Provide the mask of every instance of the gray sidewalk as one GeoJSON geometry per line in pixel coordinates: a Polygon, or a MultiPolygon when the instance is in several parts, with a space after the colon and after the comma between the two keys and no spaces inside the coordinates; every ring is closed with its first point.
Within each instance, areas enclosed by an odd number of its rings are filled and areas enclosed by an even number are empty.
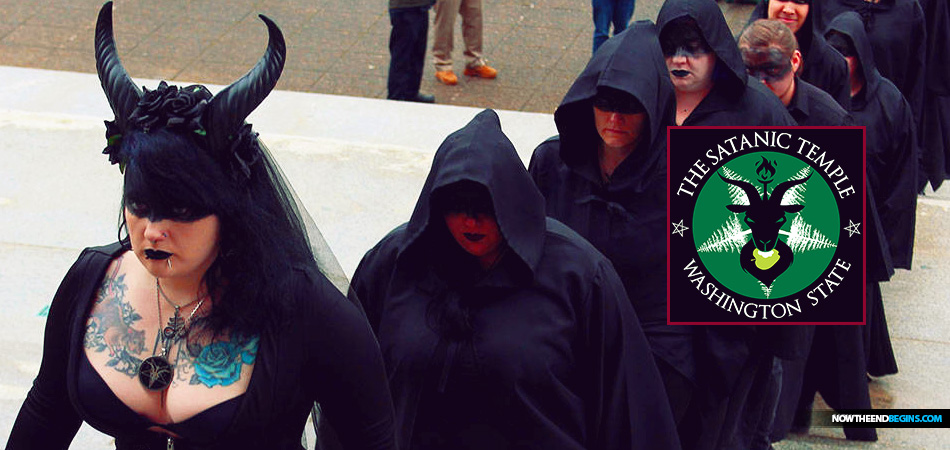
{"type": "MultiPolygon", "coordinates": [[[[288,44],[288,62],[277,89],[385,99],[390,24],[385,0],[116,0],[114,9],[115,29],[119,53],[130,73],[137,77],[224,84],[241,76],[255,63],[266,44],[266,31],[256,14],[266,14],[281,26],[288,44]]],[[[493,81],[462,76],[461,32],[456,32],[454,53],[460,84],[446,87],[435,80],[433,65],[427,60],[421,91],[435,94],[439,104],[552,113],[590,56],[593,27],[589,0],[484,0],[484,53],[500,75],[493,81]]],[[[0,0],[0,65],[95,73],[92,47],[94,23],[101,0],[0,0]]],[[[722,3],[722,7],[734,30],[745,22],[751,7],[722,3]]],[[[655,19],[662,0],[639,0],[634,19],[655,19]]]]}

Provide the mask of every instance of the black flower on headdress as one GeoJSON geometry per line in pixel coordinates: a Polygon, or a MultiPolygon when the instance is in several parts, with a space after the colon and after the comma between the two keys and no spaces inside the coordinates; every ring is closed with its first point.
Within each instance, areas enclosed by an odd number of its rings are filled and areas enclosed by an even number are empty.
{"type": "Polygon", "coordinates": [[[120,172],[124,172],[124,162],[120,155],[119,151],[122,138],[122,131],[115,121],[104,121],[106,128],[106,133],[107,145],[102,153],[108,155],[111,164],[120,164],[120,172]]]}
{"type": "Polygon", "coordinates": [[[249,179],[251,175],[251,167],[261,159],[261,151],[257,137],[259,133],[253,132],[250,124],[244,123],[237,134],[233,136],[228,154],[233,155],[231,162],[231,175],[237,182],[242,178],[238,175],[243,175],[244,179],[249,179]]]}
{"type": "Polygon", "coordinates": [[[129,118],[129,124],[147,133],[151,130],[159,128],[166,128],[194,132],[200,135],[205,135],[201,122],[202,113],[212,95],[204,86],[194,85],[183,88],[174,85],[170,86],[163,80],[155,90],[144,89],[144,94],[129,118]]]}

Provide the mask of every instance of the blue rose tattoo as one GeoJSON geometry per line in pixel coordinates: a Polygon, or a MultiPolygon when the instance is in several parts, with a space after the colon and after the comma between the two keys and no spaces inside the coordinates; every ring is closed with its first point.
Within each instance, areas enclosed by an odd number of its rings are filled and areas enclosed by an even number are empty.
{"type": "Polygon", "coordinates": [[[203,347],[194,361],[194,373],[191,378],[190,385],[201,384],[210,387],[219,386],[229,386],[239,380],[243,366],[253,364],[257,353],[259,337],[250,338],[235,338],[230,341],[217,341],[203,347]]]}

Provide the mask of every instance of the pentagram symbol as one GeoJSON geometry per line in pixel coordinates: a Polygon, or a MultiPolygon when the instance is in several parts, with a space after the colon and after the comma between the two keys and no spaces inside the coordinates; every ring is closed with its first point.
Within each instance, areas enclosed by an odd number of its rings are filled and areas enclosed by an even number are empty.
{"type": "Polygon", "coordinates": [[[849,225],[843,228],[849,232],[849,237],[851,237],[855,234],[860,234],[860,229],[859,231],[860,223],[856,223],[849,219],[849,225]]]}
{"type": "Polygon", "coordinates": [[[672,234],[677,234],[682,237],[684,236],[684,232],[690,228],[686,226],[682,223],[685,222],[681,219],[678,223],[672,223],[672,224],[674,228],[672,232],[672,234]]]}
{"type": "Polygon", "coordinates": [[[173,368],[166,358],[159,356],[151,356],[143,361],[139,367],[138,374],[140,383],[147,389],[153,391],[160,391],[166,389],[171,383],[173,375],[173,368]]]}

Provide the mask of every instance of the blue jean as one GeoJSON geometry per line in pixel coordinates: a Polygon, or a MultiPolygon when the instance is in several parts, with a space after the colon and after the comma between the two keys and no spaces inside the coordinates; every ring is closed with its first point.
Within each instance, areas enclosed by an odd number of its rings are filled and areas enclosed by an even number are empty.
{"type": "Polygon", "coordinates": [[[390,59],[387,86],[388,94],[386,98],[396,100],[412,100],[418,96],[423,73],[427,43],[429,16],[428,12],[429,6],[400,8],[389,10],[392,28],[389,41],[390,59]]]}
{"type": "Polygon", "coordinates": [[[613,26],[613,34],[615,35],[625,30],[629,22],[633,15],[635,7],[635,0],[591,0],[593,15],[593,20],[595,28],[593,36],[593,53],[611,36],[610,31],[611,23],[613,26]]]}

